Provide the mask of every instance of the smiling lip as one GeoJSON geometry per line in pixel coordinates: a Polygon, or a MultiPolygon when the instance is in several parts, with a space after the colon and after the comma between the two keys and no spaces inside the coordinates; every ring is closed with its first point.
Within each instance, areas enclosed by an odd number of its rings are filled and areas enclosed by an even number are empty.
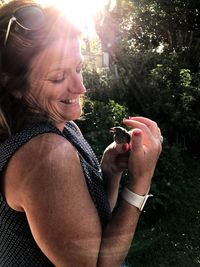
{"type": "Polygon", "coordinates": [[[75,104],[79,103],[79,98],[75,98],[77,99],[73,99],[61,100],[62,103],[67,104],[75,104]]]}

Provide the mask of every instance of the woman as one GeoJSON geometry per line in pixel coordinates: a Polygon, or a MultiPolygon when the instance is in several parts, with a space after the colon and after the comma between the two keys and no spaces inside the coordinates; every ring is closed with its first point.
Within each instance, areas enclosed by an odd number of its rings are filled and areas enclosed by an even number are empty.
{"type": "Polygon", "coordinates": [[[118,267],[122,264],[128,252],[143,205],[147,199],[152,177],[161,149],[161,135],[156,123],[146,118],[136,117],[125,119],[122,123],[133,128],[130,132],[131,139],[130,144],[119,144],[113,143],[105,150],[100,166],[93,152],[73,120],[78,119],[81,114],[81,103],[80,99],[86,90],[83,84],[81,72],[82,64],[79,41],[79,32],[54,8],[46,8],[36,5],[34,1],[18,0],[9,2],[0,9],[0,43],[1,47],[0,92],[0,156],[1,185],[0,196],[0,266],[55,266],[59,267],[104,266],[118,267]],[[129,181],[120,198],[114,214],[110,214],[116,203],[121,175],[127,167],[129,172],[129,181]]]}

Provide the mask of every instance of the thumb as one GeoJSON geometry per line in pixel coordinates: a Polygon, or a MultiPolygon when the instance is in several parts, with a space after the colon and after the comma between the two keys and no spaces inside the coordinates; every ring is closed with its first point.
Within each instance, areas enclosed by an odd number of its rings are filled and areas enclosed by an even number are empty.
{"type": "Polygon", "coordinates": [[[143,147],[143,134],[141,130],[139,129],[134,129],[132,132],[131,147],[134,151],[139,149],[143,147]]]}

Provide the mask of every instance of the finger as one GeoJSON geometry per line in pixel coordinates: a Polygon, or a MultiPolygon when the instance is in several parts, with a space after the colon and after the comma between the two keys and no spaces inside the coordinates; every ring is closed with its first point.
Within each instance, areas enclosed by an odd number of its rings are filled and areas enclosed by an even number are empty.
{"type": "Polygon", "coordinates": [[[129,117],[130,120],[135,120],[145,124],[149,126],[153,126],[157,127],[157,123],[154,121],[150,119],[149,118],[136,116],[137,117],[129,117]]]}
{"type": "Polygon", "coordinates": [[[128,151],[129,151],[130,147],[131,146],[127,143],[123,144],[117,144],[116,142],[115,149],[117,153],[118,154],[122,154],[128,151]]]}
{"type": "Polygon", "coordinates": [[[161,137],[161,131],[159,127],[157,127],[158,129],[159,136],[161,137]]]}
{"type": "Polygon", "coordinates": [[[143,117],[130,117],[130,119],[138,121],[147,125],[147,126],[152,132],[159,141],[160,143],[161,137],[161,131],[156,122],[150,119],[143,117]]]}
{"type": "Polygon", "coordinates": [[[157,123],[154,121],[150,119],[143,117],[129,117],[130,120],[137,121],[142,123],[146,125],[147,125],[148,129],[149,128],[156,134],[158,133],[160,129],[158,127],[157,123]]]}
{"type": "Polygon", "coordinates": [[[135,151],[142,148],[143,150],[143,134],[141,130],[139,129],[134,129],[132,132],[131,147],[131,149],[135,151]]]}
{"type": "Polygon", "coordinates": [[[124,170],[128,168],[128,158],[127,160],[123,160],[123,161],[118,159],[116,162],[119,168],[123,170],[124,170]]]}
{"type": "Polygon", "coordinates": [[[135,120],[124,119],[123,122],[124,124],[134,129],[136,128],[141,130],[148,135],[151,135],[151,132],[148,126],[147,125],[135,120]]]}
{"type": "Polygon", "coordinates": [[[155,137],[160,138],[161,134],[160,130],[156,123],[149,119],[141,117],[134,117],[134,119],[130,119],[128,120],[126,119],[122,121],[127,125],[132,127],[133,128],[139,128],[144,130],[147,134],[151,132],[155,137]],[[139,120],[136,119],[139,118],[139,120]],[[149,130],[149,131],[147,130],[148,128],[149,130]]]}
{"type": "Polygon", "coordinates": [[[126,169],[128,165],[128,161],[130,153],[130,151],[125,152],[127,153],[122,154],[118,154],[118,156],[117,156],[115,161],[118,167],[120,168],[124,168],[126,169]]]}

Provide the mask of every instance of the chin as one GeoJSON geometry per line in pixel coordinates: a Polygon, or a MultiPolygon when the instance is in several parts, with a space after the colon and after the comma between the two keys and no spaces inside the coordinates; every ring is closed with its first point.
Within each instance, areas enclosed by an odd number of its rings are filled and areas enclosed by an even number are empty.
{"type": "Polygon", "coordinates": [[[82,109],[78,110],[77,111],[70,114],[70,117],[69,115],[65,116],[65,120],[66,122],[69,121],[74,120],[78,120],[80,117],[82,113],[82,109]]]}

